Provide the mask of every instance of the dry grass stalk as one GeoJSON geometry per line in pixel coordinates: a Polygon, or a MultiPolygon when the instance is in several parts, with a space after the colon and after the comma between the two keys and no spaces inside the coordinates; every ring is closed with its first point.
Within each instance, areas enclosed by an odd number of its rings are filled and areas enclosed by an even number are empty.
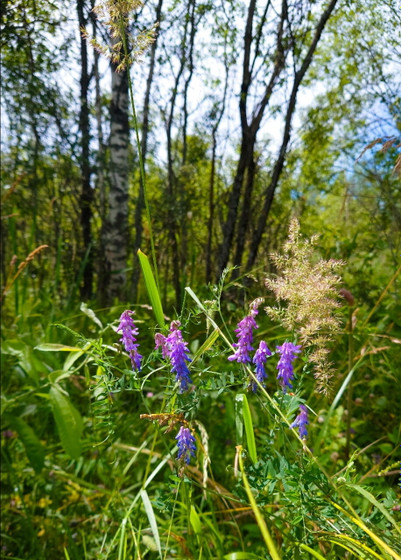
{"type": "Polygon", "coordinates": [[[90,38],[89,34],[86,29],[82,28],[81,32],[84,38],[88,39],[93,48],[108,59],[117,66],[115,71],[119,72],[124,70],[134,62],[141,62],[141,58],[146,51],[156,38],[156,31],[158,24],[156,23],[149,29],[144,30],[134,37],[127,32],[130,13],[143,7],[143,2],[139,0],[103,0],[93,10],[97,17],[109,31],[112,41],[111,46],[101,44],[94,38],[90,38]]]}
{"type": "MultiPolygon", "coordinates": [[[[3,299],[19,276],[28,265],[35,257],[37,255],[45,249],[48,248],[48,245],[41,245],[33,250],[25,259],[25,260],[20,263],[15,274],[11,279],[11,280],[6,282],[6,286],[3,290],[1,299],[3,299]]],[[[17,259],[16,255],[14,255],[10,263],[10,271],[14,266],[17,259]]]]}
{"type": "MultiPolygon", "coordinates": [[[[365,147],[360,154],[356,160],[357,163],[362,157],[366,151],[372,148],[376,145],[381,143],[383,145],[379,151],[383,153],[387,152],[392,147],[397,151],[401,146],[401,142],[399,142],[399,138],[392,136],[386,140],[383,136],[374,140],[367,145],[365,147]]],[[[396,174],[401,177],[401,152],[397,157],[393,169],[392,174],[396,174]]]]}

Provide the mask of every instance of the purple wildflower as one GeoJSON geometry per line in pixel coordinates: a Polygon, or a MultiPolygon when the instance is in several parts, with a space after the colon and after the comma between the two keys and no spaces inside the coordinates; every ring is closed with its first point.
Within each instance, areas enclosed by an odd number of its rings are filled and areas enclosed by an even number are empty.
{"type": "Polygon", "coordinates": [[[137,350],[139,345],[136,342],[136,337],[139,331],[135,325],[131,315],[133,315],[135,311],[125,310],[121,315],[119,319],[120,323],[116,331],[122,333],[122,337],[119,341],[123,343],[125,349],[129,355],[131,360],[133,370],[140,371],[141,367],[141,361],[142,357],[137,350]]]}
{"type": "Polygon", "coordinates": [[[161,348],[162,350],[163,358],[167,358],[170,359],[172,366],[171,373],[176,373],[176,381],[180,383],[180,392],[184,392],[188,389],[188,385],[192,382],[190,378],[190,373],[186,363],[191,361],[188,356],[189,352],[187,344],[183,339],[182,334],[179,328],[181,325],[179,321],[172,321],[170,328],[170,334],[166,337],[159,333],[155,336],[156,348],[161,348]]]}
{"type": "Polygon", "coordinates": [[[161,348],[163,358],[166,359],[169,357],[169,352],[167,344],[167,337],[166,337],[160,333],[156,333],[155,336],[155,349],[157,349],[161,348]]]}
{"type": "Polygon", "coordinates": [[[254,317],[258,314],[258,309],[253,308],[250,314],[240,321],[237,328],[235,331],[238,339],[238,343],[234,343],[233,346],[236,350],[234,354],[228,357],[228,361],[236,361],[239,363],[247,363],[251,362],[249,352],[253,351],[252,343],[253,341],[253,329],[257,329],[258,327],[254,317]]]}
{"type": "Polygon", "coordinates": [[[290,342],[286,342],[282,345],[276,347],[281,356],[277,366],[279,372],[276,379],[279,379],[284,392],[286,391],[286,387],[292,388],[291,379],[292,381],[294,373],[293,370],[292,361],[296,358],[296,354],[298,354],[301,350],[301,345],[297,346],[290,342]]]}
{"type": "Polygon", "coordinates": [[[196,448],[195,439],[190,430],[181,426],[178,434],[175,439],[177,440],[178,450],[178,459],[183,461],[189,465],[191,456],[195,455],[196,448]]]}
{"type": "MultiPolygon", "coordinates": [[[[263,385],[264,380],[267,376],[264,365],[267,359],[267,357],[272,355],[272,354],[267,345],[265,341],[262,340],[259,345],[259,346],[254,355],[253,362],[256,366],[256,370],[255,375],[257,380],[263,385]]],[[[257,390],[257,385],[255,382],[251,382],[251,387],[254,392],[257,390]]]]}
{"type": "Polygon", "coordinates": [[[308,415],[307,409],[305,405],[300,405],[300,412],[293,423],[289,427],[294,428],[298,427],[299,429],[299,434],[301,438],[306,438],[307,436],[307,430],[305,426],[309,424],[308,415]]]}

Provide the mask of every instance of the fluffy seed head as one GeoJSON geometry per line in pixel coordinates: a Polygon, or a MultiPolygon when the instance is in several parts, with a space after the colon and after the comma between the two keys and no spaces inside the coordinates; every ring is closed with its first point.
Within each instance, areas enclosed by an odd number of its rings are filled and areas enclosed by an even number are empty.
{"type": "Polygon", "coordinates": [[[338,286],[341,278],[334,272],[344,265],[342,261],[320,259],[316,262],[314,246],[318,238],[314,236],[309,240],[301,238],[299,222],[294,218],[290,224],[288,240],[284,245],[282,254],[273,254],[272,259],[278,271],[279,276],[275,279],[266,279],[265,284],[275,295],[278,305],[274,307],[266,307],[266,312],[272,319],[280,322],[286,330],[297,333],[298,338],[303,348],[311,350],[310,359],[315,366],[315,376],[318,382],[318,390],[327,392],[329,388],[329,382],[332,375],[330,364],[327,356],[329,352],[327,347],[333,337],[339,331],[339,320],[334,313],[340,305],[338,298],[338,286]]]}

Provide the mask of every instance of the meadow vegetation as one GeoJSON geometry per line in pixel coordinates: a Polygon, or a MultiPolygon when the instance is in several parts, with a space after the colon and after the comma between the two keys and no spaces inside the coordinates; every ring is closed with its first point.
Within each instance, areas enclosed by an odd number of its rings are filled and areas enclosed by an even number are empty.
{"type": "MultiPolygon", "coordinates": [[[[229,239],[229,209],[233,191],[222,187],[239,173],[235,165],[215,170],[215,154],[199,132],[170,138],[169,150],[184,162],[164,170],[154,153],[148,157],[136,111],[132,77],[137,58],[154,47],[156,26],[133,38],[128,33],[131,3],[107,1],[102,9],[113,40],[107,48],[94,36],[92,44],[112,59],[115,85],[125,71],[135,137],[134,148],[122,141],[119,154],[100,153],[94,200],[66,192],[84,177],[83,156],[75,160],[56,146],[57,158],[29,142],[23,134],[5,150],[2,229],[5,252],[2,257],[1,448],[1,558],[22,559],[110,560],[171,559],[279,560],[324,559],[401,560],[400,461],[401,427],[401,342],[400,259],[401,247],[399,141],[384,135],[371,144],[350,173],[331,173],[346,152],[334,137],[334,130],[345,123],[335,114],[330,122],[323,118],[333,91],[321,96],[319,110],[310,108],[299,141],[288,153],[270,215],[252,267],[238,266],[235,255],[250,259],[257,224],[249,221],[244,239],[233,237],[226,264],[223,239],[229,239]],[[99,191],[100,170],[126,149],[135,151],[135,168],[120,221],[143,199],[142,249],[124,255],[126,268],[113,271],[123,284],[101,275],[112,232],[99,191]],[[77,214],[92,204],[90,243],[78,229],[77,214]],[[182,266],[177,277],[174,272],[176,249],[182,266]],[[212,197],[208,214],[205,192],[209,184],[212,197]],[[134,183],[141,193],[133,198],[134,183]]],[[[266,166],[253,167],[254,160],[247,163],[240,200],[246,209],[247,186],[255,212],[264,200],[265,187],[271,179],[266,166]]],[[[331,40],[339,21],[349,26],[348,12],[341,6],[332,17],[331,40]]],[[[316,55],[322,65],[327,63],[325,44],[316,55]]],[[[356,162],[360,138],[349,146],[356,162]]],[[[193,17],[213,9],[205,5],[199,13],[190,1],[193,17]]],[[[274,176],[280,162],[271,160],[274,176]]],[[[390,114],[400,100],[394,96],[390,114]]],[[[312,66],[311,79],[320,68],[312,66]]]]}

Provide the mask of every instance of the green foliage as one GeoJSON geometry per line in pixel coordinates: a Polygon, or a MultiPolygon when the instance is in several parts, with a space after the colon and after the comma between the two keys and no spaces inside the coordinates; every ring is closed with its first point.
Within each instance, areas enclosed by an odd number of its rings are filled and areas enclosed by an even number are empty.
{"type": "MultiPolygon", "coordinates": [[[[14,537],[5,543],[14,556],[41,557],[46,538],[46,554],[55,555],[68,551],[69,558],[126,558],[136,550],[150,557],[267,558],[267,549],[275,557],[290,560],[304,551],[314,558],[341,559],[347,549],[364,558],[399,557],[398,524],[392,513],[397,494],[389,486],[384,475],[364,481],[365,473],[391,470],[399,431],[389,414],[377,443],[368,436],[368,427],[376,412],[366,409],[362,418],[355,409],[357,430],[352,440],[354,451],[348,462],[344,455],[346,423],[343,404],[347,383],[344,377],[338,380],[337,397],[309,396],[310,409],[320,411],[312,416],[308,434],[314,454],[288,430],[300,403],[299,391],[308,396],[314,384],[306,363],[296,367],[297,394],[281,394],[274,379],[274,367],[270,366],[266,389],[247,396],[237,390],[248,385],[249,372],[226,360],[235,319],[231,318],[228,328],[211,310],[227,311],[228,303],[221,299],[223,284],[210,294],[215,303],[201,301],[192,290],[181,320],[194,354],[190,368],[195,390],[183,396],[177,393],[168,367],[154,351],[149,354],[154,321],[145,306],[135,309],[145,363],[139,375],[130,369],[130,360],[116,345],[115,325],[119,310],[95,311],[83,306],[81,312],[66,321],[69,327],[56,330],[59,343],[31,339],[26,348],[13,342],[5,345],[3,358],[13,372],[3,389],[4,424],[8,431],[2,435],[4,530],[14,537]],[[177,420],[182,417],[195,428],[198,452],[195,462],[185,469],[175,460],[177,420]],[[36,378],[25,364],[29,355],[37,357],[36,378]],[[370,451],[388,454],[376,468],[370,451]],[[244,435],[249,456],[234,446],[244,435]],[[15,518],[15,511],[24,511],[24,516],[15,518]],[[205,318],[211,328],[208,333],[205,318]]],[[[259,316],[260,335],[271,345],[286,334],[276,329],[266,317],[259,316]]],[[[380,368],[380,353],[363,353],[353,375],[358,376],[366,361],[380,368]]],[[[346,329],[337,341],[340,362],[342,338],[348,336],[346,329]]],[[[395,412],[399,403],[387,392],[395,412]]],[[[376,312],[381,317],[380,305],[376,312]]]]}
{"type": "MultiPolygon", "coordinates": [[[[22,0],[4,7],[3,64],[5,72],[4,101],[11,124],[3,158],[3,271],[2,392],[2,553],[4,558],[131,559],[294,559],[400,558],[399,478],[401,337],[400,274],[400,182],[393,170],[400,150],[396,142],[383,151],[381,142],[357,157],[373,138],[369,112],[378,107],[392,119],[381,138],[399,127],[398,97],[392,93],[398,78],[384,63],[396,50],[397,17],[391,1],[382,8],[376,0],[341,5],[331,21],[309,73],[307,85],[328,84],[300,116],[302,125],[286,163],[262,244],[263,253],[253,274],[230,283],[231,270],[226,270],[218,286],[204,286],[204,265],[211,226],[213,262],[217,263],[220,229],[237,160],[227,155],[223,133],[216,134],[225,78],[208,71],[204,82],[208,88],[200,106],[207,105],[206,116],[187,130],[188,107],[173,120],[170,178],[160,156],[157,111],[167,120],[166,100],[153,100],[152,142],[147,159],[146,198],[147,223],[142,248],[152,256],[153,271],[144,252],[130,254],[127,268],[142,266],[144,281],[139,287],[138,301],[100,309],[98,301],[78,303],[83,274],[91,250],[97,269],[93,283],[98,286],[102,268],[102,243],[107,205],[107,177],[100,188],[100,175],[107,175],[108,149],[101,145],[107,94],[90,111],[100,118],[99,147],[92,141],[90,159],[96,179],[93,228],[94,247],[84,247],[77,217],[81,202],[76,105],[71,93],[58,89],[58,72],[70,69],[68,39],[54,44],[54,35],[63,29],[63,9],[50,3],[22,0]],[[342,327],[332,336],[330,359],[334,368],[332,394],[317,394],[310,357],[306,352],[295,364],[294,392],[283,394],[276,382],[277,354],[268,361],[266,386],[246,394],[250,380],[256,380],[252,365],[229,362],[236,324],[246,314],[244,302],[262,296],[270,309],[275,303],[263,280],[268,273],[270,287],[278,285],[279,277],[298,280],[292,292],[300,313],[278,326],[260,312],[255,340],[265,339],[273,352],[277,344],[300,333],[299,326],[309,326],[314,300],[302,301],[302,288],[312,295],[316,276],[302,274],[295,259],[283,266],[269,258],[271,251],[282,253],[289,217],[295,212],[306,235],[320,233],[315,252],[307,251],[309,272],[319,262],[335,258],[346,261],[343,280],[348,292],[339,311],[342,327]],[[180,395],[171,366],[154,347],[154,333],[178,317],[190,349],[192,388],[180,395]],[[115,330],[122,310],[135,307],[142,360],[142,371],[135,372],[115,330]],[[188,466],[177,460],[177,433],[180,426],[190,427],[198,450],[188,466]],[[177,245],[183,303],[173,312],[172,241],[177,245]],[[307,442],[290,426],[304,402],[310,411],[307,442]],[[173,240],[168,231],[172,214],[177,225],[173,240]],[[208,219],[213,203],[216,211],[211,224],[208,219]],[[167,193],[168,180],[175,188],[167,193]]],[[[194,68],[204,71],[210,64],[202,49],[222,57],[229,77],[241,56],[239,20],[245,18],[245,5],[236,1],[198,5],[191,0],[187,5],[173,1],[162,16],[158,95],[163,89],[163,73],[181,50],[184,58],[183,76],[188,86],[194,68]],[[191,55],[180,26],[190,24],[190,6],[198,23],[211,33],[191,55]]],[[[258,215],[271,174],[274,149],[264,136],[255,152],[256,172],[250,215],[258,215]]],[[[311,18],[303,19],[301,2],[292,45],[284,45],[298,61],[310,32],[311,18]]],[[[140,179],[144,183],[143,161],[133,174],[129,209],[132,217],[140,179]]],[[[270,52],[273,33],[261,37],[260,51],[270,52]]],[[[268,55],[257,74],[263,84],[268,55]]],[[[263,14],[258,12],[256,32],[263,27],[263,14]]],[[[272,108],[271,116],[280,114],[282,107],[272,108]]],[[[282,315],[288,319],[288,306],[283,304],[282,315]]],[[[232,132],[233,152],[239,142],[232,132]]],[[[330,281],[330,296],[337,296],[330,281]]]]}

